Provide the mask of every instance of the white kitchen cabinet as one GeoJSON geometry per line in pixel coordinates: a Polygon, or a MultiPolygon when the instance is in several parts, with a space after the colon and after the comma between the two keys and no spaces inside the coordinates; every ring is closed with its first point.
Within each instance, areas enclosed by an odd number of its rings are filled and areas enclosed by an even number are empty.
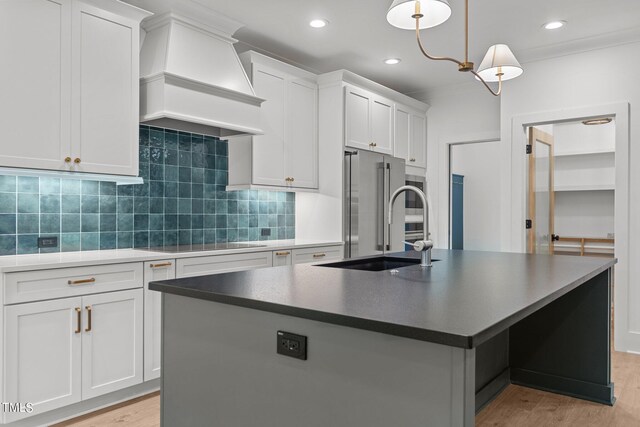
{"type": "Polygon", "coordinates": [[[273,267],[292,265],[292,250],[282,250],[278,251],[273,251],[273,267]]]}
{"type": "Polygon", "coordinates": [[[149,282],[153,281],[174,279],[176,275],[175,263],[174,260],[159,260],[144,263],[144,280],[145,284],[144,293],[144,380],[148,381],[152,379],[160,377],[161,363],[161,293],[148,288],[149,282]]]}
{"type": "Polygon", "coordinates": [[[393,102],[372,92],[348,85],[345,88],[345,146],[379,152],[385,154],[393,154],[393,102]]]}
{"type": "Polygon", "coordinates": [[[334,260],[339,260],[343,258],[343,245],[335,246],[317,247],[294,249],[292,252],[293,259],[292,260],[293,264],[318,263],[334,260]]]}
{"type": "Polygon", "coordinates": [[[396,104],[395,109],[395,133],[394,156],[405,159],[407,166],[426,168],[426,114],[400,104],[396,104]]]}
{"type": "Polygon", "coordinates": [[[218,255],[178,259],[176,262],[176,277],[180,278],[198,276],[228,272],[240,271],[268,267],[272,267],[272,252],[266,252],[245,253],[218,255]]]}
{"type": "Polygon", "coordinates": [[[132,290],[83,296],[82,301],[85,317],[82,341],[82,398],[87,399],[141,383],[143,379],[143,289],[132,290]]]}
{"type": "MultiPolygon", "coordinates": [[[[76,297],[56,300],[23,304],[5,307],[4,354],[5,389],[4,402],[33,402],[34,413],[40,413],[75,403],[80,401],[82,396],[81,384],[82,298],[76,297]]],[[[28,413],[4,412],[4,422],[10,422],[27,417],[28,413]]]]}
{"type": "Polygon", "coordinates": [[[139,23],[148,13],[119,1],[77,0],[5,0],[0,3],[0,53],[6,62],[13,65],[0,69],[0,88],[4,97],[13,101],[0,104],[0,124],[7,140],[14,142],[0,147],[0,166],[138,176],[139,23]]]}
{"type": "Polygon", "coordinates": [[[254,188],[318,189],[318,89],[315,80],[315,75],[253,52],[247,52],[240,55],[242,61],[250,76],[256,95],[265,100],[261,107],[261,124],[264,135],[237,137],[229,146],[229,189],[254,188]]]}

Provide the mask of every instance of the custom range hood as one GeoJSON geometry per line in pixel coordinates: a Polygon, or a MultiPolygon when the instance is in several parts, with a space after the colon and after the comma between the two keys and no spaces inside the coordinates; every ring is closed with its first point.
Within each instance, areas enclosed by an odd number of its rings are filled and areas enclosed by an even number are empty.
{"type": "Polygon", "coordinates": [[[221,137],[262,133],[260,126],[260,106],[264,99],[257,98],[233,45],[237,41],[230,36],[243,25],[221,15],[212,19],[208,15],[206,24],[170,11],[147,19],[142,23],[146,33],[141,50],[140,73],[140,121],[150,125],[221,137]]]}

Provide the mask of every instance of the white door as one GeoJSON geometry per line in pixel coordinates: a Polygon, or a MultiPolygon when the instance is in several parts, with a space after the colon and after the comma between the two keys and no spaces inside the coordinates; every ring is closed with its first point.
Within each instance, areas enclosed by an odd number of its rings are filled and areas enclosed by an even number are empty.
{"type": "Polygon", "coordinates": [[[75,171],[138,176],[138,123],[139,111],[138,104],[139,92],[138,77],[139,33],[136,21],[110,13],[85,3],[77,2],[73,14],[73,57],[72,74],[73,78],[72,101],[72,148],[75,171]]]}
{"type": "Polygon", "coordinates": [[[0,146],[0,165],[5,166],[60,170],[67,170],[65,158],[70,156],[70,61],[71,37],[70,32],[71,0],[17,0],[0,2],[0,54],[3,64],[0,68],[0,121],[3,142],[0,146]]]}
{"type": "Polygon", "coordinates": [[[143,382],[143,289],[137,289],[86,296],[82,298],[84,317],[84,323],[82,345],[82,398],[88,399],[143,382]]]}
{"type": "MultiPolygon", "coordinates": [[[[82,338],[81,311],[81,297],[75,297],[48,301],[22,304],[5,307],[5,344],[4,348],[5,364],[5,392],[3,402],[30,402],[34,404],[34,413],[40,413],[81,401],[81,342],[82,338]]],[[[5,422],[11,422],[30,414],[5,412],[5,422]]]]}
{"type": "Polygon", "coordinates": [[[287,95],[286,112],[286,128],[284,156],[285,160],[285,176],[292,178],[291,187],[318,188],[318,138],[317,119],[318,115],[317,102],[317,88],[315,84],[300,80],[292,80],[287,82],[286,91],[287,95]]]}
{"type": "Polygon", "coordinates": [[[374,145],[374,151],[386,154],[392,155],[393,151],[393,102],[380,97],[373,97],[371,105],[371,118],[370,122],[371,134],[371,140],[374,145]]]}
{"type": "Polygon", "coordinates": [[[370,130],[371,102],[372,93],[350,86],[345,86],[345,145],[349,147],[369,150],[373,149],[370,130]]]}
{"type": "Polygon", "coordinates": [[[408,110],[397,104],[395,112],[395,127],[394,150],[394,156],[400,158],[405,159],[409,165],[409,148],[410,128],[409,124],[410,120],[410,114],[408,110]]]}
{"type": "Polygon", "coordinates": [[[285,77],[271,70],[254,68],[253,82],[256,95],[266,100],[261,106],[261,126],[265,134],[253,137],[253,159],[252,163],[253,183],[264,185],[282,186],[286,185],[285,176],[284,154],[285,140],[285,77]]]}
{"type": "Polygon", "coordinates": [[[426,168],[426,114],[415,114],[415,113],[410,116],[410,133],[409,156],[407,165],[426,168]]]}
{"type": "Polygon", "coordinates": [[[146,262],[144,266],[144,279],[145,283],[144,298],[144,380],[146,381],[160,377],[161,361],[161,293],[156,291],[148,290],[148,284],[152,281],[173,279],[176,277],[174,260],[161,260],[163,261],[146,262]]]}

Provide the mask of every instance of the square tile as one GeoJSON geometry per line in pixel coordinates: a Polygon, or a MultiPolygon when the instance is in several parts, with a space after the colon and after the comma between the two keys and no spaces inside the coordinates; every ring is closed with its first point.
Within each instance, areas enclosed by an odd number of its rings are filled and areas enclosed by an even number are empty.
{"type": "Polygon", "coordinates": [[[178,183],[176,182],[165,182],[164,187],[164,197],[167,198],[173,198],[178,197],[178,183]]]}
{"type": "Polygon", "coordinates": [[[168,182],[178,182],[179,178],[179,172],[178,174],[179,169],[178,166],[173,166],[167,165],[165,166],[164,167],[164,180],[168,182]]]}
{"type": "Polygon", "coordinates": [[[152,247],[156,247],[163,246],[164,244],[164,235],[163,231],[152,231],[150,232],[149,233],[149,246],[152,247]]]}
{"type": "Polygon", "coordinates": [[[119,214],[117,217],[117,228],[118,232],[132,232],[134,229],[134,214],[119,214]]]}
{"type": "Polygon", "coordinates": [[[61,193],[64,195],[81,195],[81,180],[65,179],[61,181],[61,193]]]}
{"type": "Polygon", "coordinates": [[[120,249],[132,248],[133,246],[133,232],[118,232],[117,235],[117,248],[120,249]]]}
{"type": "Polygon", "coordinates": [[[133,195],[133,191],[134,185],[120,185],[118,186],[117,187],[117,196],[130,197],[134,196],[133,195]]]}
{"type": "Polygon", "coordinates": [[[61,229],[62,233],[76,233],[81,231],[80,222],[81,224],[81,218],[80,214],[63,214],[61,220],[61,229]]]}
{"type": "Polygon", "coordinates": [[[18,214],[17,221],[17,232],[20,234],[35,234],[39,233],[39,214],[24,214],[20,213],[22,214],[18,214]]]}
{"type": "Polygon", "coordinates": [[[84,195],[91,195],[95,196],[99,195],[99,183],[98,181],[94,181],[84,180],[81,184],[81,194],[84,195]]]}
{"type": "Polygon", "coordinates": [[[192,165],[192,156],[191,152],[183,151],[179,151],[178,156],[178,165],[182,167],[191,167],[192,165]]]}
{"type": "Polygon", "coordinates": [[[165,214],[164,217],[164,229],[165,231],[170,230],[177,230],[178,222],[178,217],[177,215],[165,214]]]}
{"type": "Polygon", "coordinates": [[[177,245],[178,243],[178,236],[177,231],[165,231],[164,234],[164,244],[167,245],[177,245]]]}
{"type": "Polygon", "coordinates": [[[162,214],[150,214],[149,217],[149,229],[152,230],[156,231],[160,231],[164,229],[164,215],[162,214]]]}
{"type": "Polygon", "coordinates": [[[190,198],[192,197],[191,190],[192,184],[189,182],[182,182],[178,184],[178,197],[185,198],[190,198]]]}
{"type": "MultiPolygon", "coordinates": [[[[18,192],[22,193],[39,194],[39,186],[40,186],[38,177],[17,177],[17,184],[18,192]]],[[[0,184],[0,188],[4,187],[0,184]]],[[[2,177],[0,177],[0,183],[1,181],[2,177]]]]}
{"type": "Polygon", "coordinates": [[[178,151],[174,149],[165,149],[164,156],[164,161],[165,165],[170,165],[177,166],[178,164],[178,151]]]}
{"type": "Polygon", "coordinates": [[[59,233],[61,225],[61,214],[40,214],[40,234],[44,234],[59,233]]]}
{"type": "Polygon", "coordinates": [[[66,234],[61,234],[61,239],[60,248],[62,252],[66,252],[79,251],[81,250],[81,237],[80,233],[70,233],[66,234]]]}
{"type": "Polygon", "coordinates": [[[149,198],[145,197],[135,197],[134,200],[134,213],[139,214],[148,214],[149,212],[149,198]]]}
{"type": "Polygon", "coordinates": [[[38,236],[37,234],[19,234],[17,237],[17,254],[35,254],[39,253],[39,250],[37,242],[38,236]]]}
{"type": "Polygon", "coordinates": [[[0,256],[5,255],[16,255],[16,235],[0,235],[0,256]]]}
{"type": "Polygon", "coordinates": [[[0,234],[4,235],[11,234],[16,234],[16,213],[12,214],[0,214],[0,234]]]}
{"type": "Polygon", "coordinates": [[[183,151],[187,151],[190,152],[191,150],[191,134],[189,133],[183,132],[179,132],[178,135],[178,146],[179,150],[183,151]]]}
{"type": "Polygon", "coordinates": [[[99,190],[99,194],[102,196],[116,196],[117,194],[117,187],[115,182],[100,182],[99,190]]]}
{"type": "Polygon", "coordinates": [[[151,128],[150,131],[150,146],[153,147],[163,147],[164,145],[164,131],[161,129],[155,128],[151,128]]]}
{"type": "MultiPolygon", "coordinates": [[[[80,213],[81,209],[81,195],[61,195],[61,213],[80,213]]],[[[19,196],[19,207],[20,205],[20,198],[19,196]]]]}
{"type": "Polygon", "coordinates": [[[115,214],[117,211],[117,196],[110,196],[107,195],[99,197],[99,213],[111,213],[115,214]]]}
{"type": "Polygon", "coordinates": [[[182,199],[178,199],[178,213],[183,214],[191,214],[192,212],[192,199],[184,198],[180,198],[182,199]]]}
{"type": "Polygon", "coordinates": [[[175,214],[178,212],[177,207],[177,198],[165,198],[164,203],[164,212],[167,214],[175,214]]]}
{"type": "Polygon", "coordinates": [[[181,245],[189,245],[193,244],[191,239],[192,235],[191,230],[182,230],[178,231],[178,243],[181,245]]]}
{"type": "Polygon", "coordinates": [[[157,197],[159,198],[150,198],[149,201],[149,212],[155,214],[160,214],[164,212],[164,200],[165,199],[157,197]]]}
{"type": "Polygon", "coordinates": [[[215,243],[216,239],[216,230],[214,229],[204,229],[204,235],[203,239],[205,244],[214,243],[215,243]]]}
{"type": "Polygon", "coordinates": [[[15,214],[17,211],[17,206],[16,199],[17,201],[17,196],[15,192],[11,193],[0,193],[0,213],[11,213],[15,214]]]}
{"type": "Polygon", "coordinates": [[[99,220],[100,214],[81,214],[81,231],[84,233],[97,233],[99,230],[99,220]]]}
{"type": "MultiPolygon", "coordinates": [[[[192,214],[191,217],[191,225],[193,229],[200,229],[204,228],[204,215],[198,214],[192,214]]],[[[214,225],[215,223],[215,218],[214,220],[214,225]]]]}
{"type": "Polygon", "coordinates": [[[91,195],[82,195],[81,200],[81,211],[83,214],[98,213],[100,212],[99,196],[91,195]]]}
{"type": "Polygon", "coordinates": [[[135,215],[134,216],[134,230],[137,231],[148,231],[149,227],[149,214],[137,214],[135,215]]]}
{"type": "Polygon", "coordinates": [[[43,178],[45,177],[39,179],[40,183],[40,194],[61,194],[61,186],[59,178],[43,178]]]}
{"type": "Polygon", "coordinates": [[[104,214],[100,213],[100,232],[113,232],[117,231],[117,214],[104,214]]]}
{"type": "Polygon", "coordinates": [[[164,182],[162,181],[151,181],[149,184],[149,196],[152,197],[164,197],[164,182]]]}
{"type": "Polygon", "coordinates": [[[178,228],[181,230],[191,229],[192,228],[191,221],[191,215],[185,214],[178,216],[178,228]]]}
{"type": "Polygon", "coordinates": [[[102,250],[115,249],[117,248],[117,233],[113,232],[109,232],[105,233],[100,233],[100,249],[102,250]]]}
{"type": "Polygon", "coordinates": [[[118,214],[132,214],[133,212],[133,197],[119,197],[117,201],[117,208],[118,214]]]}
{"type": "Polygon", "coordinates": [[[81,251],[94,250],[99,250],[99,233],[88,232],[90,233],[81,233],[81,251]]]}
{"type": "Polygon", "coordinates": [[[178,132],[175,130],[169,129],[165,129],[165,136],[164,134],[165,142],[165,148],[169,150],[177,150],[178,148],[178,132]]]}
{"type": "Polygon", "coordinates": [[[216,155],[221,156],[228,156],[228,143],[225,141],[218,140],[216,144],[216,155]]]}
{"type": "Polygon", "coordinates": [[[15,193],[17,190],[17,179],[15,176],[5,175],[0,175],[0,191],[3,192],[8,192],[15,193]]]}
{"type": "Polygon", "coordinates": [[[203,215],[203,228],[216,228],[216,215],[212,214],[207,214],[203,215]]]}
{"type": "Polygon", "coordinates": [[[137,248],[145,248],[149,247],[149,232],[147,231],[140,231],[134,233],[134,247],[137,248]]]}
{"type": "Polygon", "coordinates": [[[200,199],[194,199],[196,198],[192,199],[191,200],[191,210],[193,214],[200,214],[204,212],[204,200],[200,199]]]}
{"type": "Polygon", "coordinates": [[[58,194],[54,195],[40,195],[40,213],[61,213],[61,196],[58,194]]]}
{"type": "Polygon", "coordinates": [[[191,230],[191,240],[192,244],[200,244],[204,243],[204,230],[202,229],[195,229],[191,230]]]}

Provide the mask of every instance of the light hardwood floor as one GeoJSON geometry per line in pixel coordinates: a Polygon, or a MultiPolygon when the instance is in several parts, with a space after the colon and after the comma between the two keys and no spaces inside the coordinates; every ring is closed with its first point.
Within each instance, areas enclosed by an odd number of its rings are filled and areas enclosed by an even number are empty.
{"type": "MultiPolygon", "coordinates": [[[[612,407],[513,385],[508,386],[499,397],[480,412],[475,419],[477,427],[500,426],[535,427],[546,426],[571,426],[580,427],[595,426],[627,427],[640,426],[640,356],[624,353],[612,352],[612,374],[615,387],[616,404],[612,407]]],[[[52,427],[102,427],[118,425],[137,427],[153,427],[160,426],[159,416],[160,400],[157,393],[118,406],[90,414],[52,427]]]]}

